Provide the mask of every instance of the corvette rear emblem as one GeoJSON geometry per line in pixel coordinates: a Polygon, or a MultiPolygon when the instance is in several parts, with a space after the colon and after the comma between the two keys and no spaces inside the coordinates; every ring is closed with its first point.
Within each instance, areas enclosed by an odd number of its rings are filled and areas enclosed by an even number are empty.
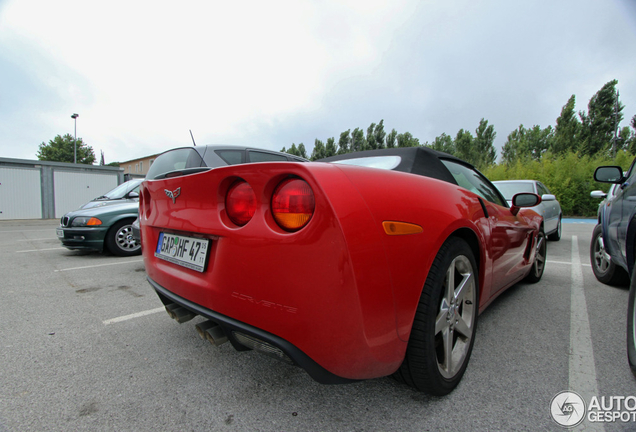
{"type": "Polygon", "coordinates": [[[173,191],[172,191],[165,189],[164,190],[165,193],[168,197],[172,199],[174,205],[175,202],[176,204],[176,198],[179,197],[180,193],[180,187],[173,191]]]}

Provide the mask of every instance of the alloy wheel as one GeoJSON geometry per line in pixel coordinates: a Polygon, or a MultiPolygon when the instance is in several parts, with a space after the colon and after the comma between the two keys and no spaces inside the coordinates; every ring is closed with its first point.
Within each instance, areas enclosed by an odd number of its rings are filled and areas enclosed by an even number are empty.
{"type": "Polygon", "coordinates": [[[439,372],[445,378],[453,378],[461,369],[468,356],[474,332],[474,320],[473,316],[477,313],[475,280],[472,267],[468,258],[462,255],[454,259],[447,270],[438,314],[435,323],[435,342],[439,372]]]}

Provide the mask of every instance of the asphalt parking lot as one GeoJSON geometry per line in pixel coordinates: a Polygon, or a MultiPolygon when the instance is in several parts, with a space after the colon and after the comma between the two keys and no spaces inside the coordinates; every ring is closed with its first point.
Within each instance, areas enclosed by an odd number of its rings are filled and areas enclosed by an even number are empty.
{"type": "MultiPolygon", "coordinates": [[[[253,352],[236,352],[228,343],[218,348],[200,339],[194,327],[198,319],[179,325],[168,317],[146,280],[142,257],[121,258],[105,254],[76,252],[62,248],[54,233],[58,221],[0,221],[0,273],[0,431],[197,431],[226,430],[293,431],[564,430],[551,419],[550,402],[557,393],[570,388],[602,397],[636,395],[636,382],[627,365],[625,346],[627,289],[605,286],[595,280],[589,264],[589,244],[593,223],[565,223],[562,240],[548,243],[548,261],[543,279],[537,285],[518,284],[502,295],[480,316],[474,350],[462,384],[446,398],[429,397],[387,378],[342,385],[323,385],[313,382],[304,371],[253,352]]],[[[614,422],[586,424],[592,430],[634,430],[636,423],[614,422]]]]}

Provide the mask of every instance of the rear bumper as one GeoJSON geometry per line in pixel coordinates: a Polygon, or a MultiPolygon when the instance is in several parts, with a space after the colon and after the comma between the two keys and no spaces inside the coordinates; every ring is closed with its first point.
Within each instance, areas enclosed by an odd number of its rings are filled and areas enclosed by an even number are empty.
{"type": "Polygon", "coordinates": [[[323,384],[341,384],[358,381],[340,377],[326,370],[313,360],[300,349],[284,339],[265,331],[201,306],[175,294],[148,278],[148,281],[155,290],[163,303],[167,306],[172,303],[178,304],[196,314],[215,322],[222,327],[225,333],[235,347],[240,344],[235,335],[237,333],[249,336],[280,350],[296,365],[302,368],[316,381],[323,384]]]}

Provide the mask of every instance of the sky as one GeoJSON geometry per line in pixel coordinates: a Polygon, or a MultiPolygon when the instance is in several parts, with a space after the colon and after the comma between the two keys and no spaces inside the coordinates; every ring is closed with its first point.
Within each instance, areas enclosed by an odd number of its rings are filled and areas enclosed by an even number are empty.
{"type": "Polygon", "coordinates": [[[636,0],[540,0],[531,2],[504,0],[455,0],[221,1],[168,1],[0,0],[0,158],[37,159],[38,146],[58,135],[75,134],[73,113],[77,113],[77,135],[108,163],[125,161],[192,144],[190,130],[198,144],[245,145],[275,150],[303,143],[310,154],[316,137],[324,142],[348,129],[363,128],[384,119],[385,131],[409,132],[423,144],[444,133],[454,137],[461,128],[474,132],[483,117],[495,128],[498,154],[509,133],[519,126],[553,126],[570,96],[576,95],[576,110],[585,112],[590,98],[607,82],[617,78],[621,102],[625,105],[623,127],[636,113],[636,0]]]}

